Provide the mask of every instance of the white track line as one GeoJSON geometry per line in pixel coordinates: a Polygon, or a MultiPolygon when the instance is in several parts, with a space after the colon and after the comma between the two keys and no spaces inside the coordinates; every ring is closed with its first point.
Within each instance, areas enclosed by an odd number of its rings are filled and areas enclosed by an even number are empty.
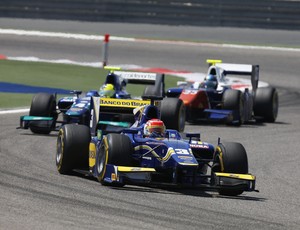
{"type": "Polygon", "coordinates": [[[101,68],[103,67],[103,63],[101,62],[79,62],[66,59],[54,59],[56,60],[50,59],[43,59],[36,57],[5,57],[5,59],[10,60],[20,61],[37,62],[55,63],[62,64],[67,64],[76,65],[93,67],[97,68],[101,68]]]}
{"type": "Polygon", "coordinates": [[[7,114],[22,113],[29,112],[29,108],[25,108],[27,109],[18,109],[4,110],[0,110],[0,115],[7,114]]]}
{"type": "MultiPolygon", "coordinates": [[[[63,64],[67,64],[83,66],[87,66],[97,68],[102,68],[104,63],[100,62],[82,62],[74,61],[66,59],[51,60],[47,59],[41,59],[37,57],[5,57],[5,59],[10,60],[24,61],[33,62],[57,63],[63,64]]],[[[204,79],[205,75],[204,73],[192,72],[187,72],[177,71],[173,71],[170,74],[175,76],[182,77],[189,81],[199,81],[199,76],[201,78],[200,79],[204,79]]],[[[117,65],[113,65],[119,67],[123,70],[135,70],[142,69],[142,71],[145,67],[137,65],[123,64],[119,64],[117,65]]]]}
{"type": "MultiPolygon", "coordinates": [[[[88,40],[103,40],[105,36],[97,35],[75,34],[68,33],[54,32],[31,31],[24,30],[6,29],[1,29],[0,27],[0,34],[14,35],[25,36],[45,37],[64,38],[68,39],[73,38],[71,39],[88,40]]],[[[135,39],[134,38],[130,38],[120,37],[110,36],[110,40],[121,41],[135,41],[135,39]]]]}
{"type": "MultiPolygon", "coordinates": [[[[139,42],[155,43],[164,44],[188,45],[196,46],[213,47],[233,48],[240,49],[272,50],[279,51],[285,51],[300,52],[300,48],[275,47],[271,46],[261,46],[247,45],[225,44],[208,43],[194,42],[179,41],[161,40],[143,39],[131,38],[124,37],[110,36],[110,41],[116,41],[139,42]]],[[[62,38],[70,39],[89,40],[96,40],[100,41],[104,39],[104,36],[98,35],[74,34],[70,33],[54,32],[32,31],[23,30],[9,29],[0,29],[0,34],[12,35],[27,36],[49,37],[62,38]]]]}

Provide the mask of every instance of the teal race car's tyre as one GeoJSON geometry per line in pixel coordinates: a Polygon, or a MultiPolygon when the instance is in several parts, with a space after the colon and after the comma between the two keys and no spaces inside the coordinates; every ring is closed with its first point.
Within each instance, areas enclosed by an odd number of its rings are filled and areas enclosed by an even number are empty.
{"type": "Polygon", "coordinates": [[[54,119],[53,123],[48,123],[46,122],[42,123],[38,121],[31,121],[29,127],[32,132],[38,134],[48,134],[55,128],[57,116],[56,109],[56,100],[54,95],[46,93],[39,93],[34,96],[32,100],[30,109],[29,114],[30,116],[34,116],[51,117],[54,119]]]}
{"type": "Polygon", "coordinates": [[[63,126],[60,130],[57,138],[56,161],[56,165],[59,173],[64,174],[70,174],[73,169],[88,169],[89,148],[90,138],[90,128],[84,125],[68,124],[63,126]]]}

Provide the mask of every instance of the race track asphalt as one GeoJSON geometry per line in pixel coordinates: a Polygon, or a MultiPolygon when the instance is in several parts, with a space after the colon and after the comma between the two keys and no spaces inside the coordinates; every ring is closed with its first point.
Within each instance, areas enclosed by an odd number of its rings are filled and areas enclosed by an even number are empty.
{"type": "MultiPolygon", "coordinates": [[[[185,189],[170,189],[129,186],[122,188],[104,187],[94,180],[81,176],[62,176],[57,172],[55,164],[56,133],[49,136],[31,134],[25,130],[17,130],[20,114],[0,114],[0,203],[0,229],[175,229],[297,229],[300,225],[300,185],[299,181],[300,169],[299,139],[300,129],[300,78],[298,68],[300,61],[300,51],[293,51],[228,48],[201,45],[173,44],[154,42],[127,42],[115,41],[110,43],[109,59],[111,64],[134,64],[142,66],[205,72],[207,67],[204,61],[208,58],[217,58],[229,62],[259,64],[261,68],[261,79],[276,87],[279,92],[280,106],[278,118],[275,123],[251,123],[238,128],[219,125],[186,125],[186,132],[201,132],[202,141],[217,143],[218,136],[224,141],[240,141],[247,149],[250,172],[257,176],[257,187],[260,193],[246,193],[238,197],[225,197],[213,192],[185,189]]],[[[0,35],[1,53],[10,56],[33,56],[43,58],[58,59],[62,58],[81,61],[97,61],[101,52],[101,45],[95,41],[85,41],[51,38],[24,37],[9,35],[0,35]]],[[[36,30],[63,31],[94,34],[99,33],[103,34],[108,25],[104,23],[93,24],[76,22],[49,23],[45,21],[19,20],[4,20],[0,19],[0,28],[29,29],[36,30]]],[[[164,31],[181,40],[186,38],[181,36],[185,29],[180,27],[153,26],[156,37],[169,39],[164,31]]],[[[269,33],[278,35],[274,40],[284,46],[288,40],[279,41],[284,31],[270,31],[254,30],[247,38],[251,44],[257,43],[257,33],[263,38],[269,33]]],[[[238,31],[232,28],[217,29],[212,30],[220,39],[224,37],[224,41],[235,42],[234,34],[238,31]],[[230,33],[233,37],[225,37],[230,33]]],[[[142,34],[146,27],[138,29],[139,25],[118,24],[115,29],[119,26],[120,36],[127,31],[136,30],[144,37],[148,36],[146,31],[142,34]]],[[[190,28],[196,34],[203,28],[196,28],[190,28]]],[[[299,36],[299,32],[291,32],[291,36],[299,36]]]]}

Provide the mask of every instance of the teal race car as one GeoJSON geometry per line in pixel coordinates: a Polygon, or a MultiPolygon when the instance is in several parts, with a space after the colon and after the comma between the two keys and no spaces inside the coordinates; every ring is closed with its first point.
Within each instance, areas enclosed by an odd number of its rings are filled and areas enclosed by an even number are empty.
{"type": "MultiPolygon", "coordinates": [[[[92,119],[91,112],[94,108],[91,102],[91,97],[123,99],[132,99],[131,95],[126,90],[126,84],[141,84],[146,86],[140,99],[150,96],[154,96],[165,97],[165,85],[164,74],[140,72],[112,71],[106,76],[106,79],[100,89],[101,90],[91,90],[82,96],[82,91],[70,91],[73,95],[60,98],[57,102],[56,95],[45,93],[40,93],[35,95],[32,100],[30,108],[29,115],[23,116],[20,117],[20,128],[25,129],[30,129],[33,133],[40,134],[48,134],[52,131],[56,131],[63,125],[72,123],[85,125],[89,127],[92,119]]],[[[185,124],[185,109],[182,100],[175,98],[164,98],[161,102],[161,117],[168,126],[181,132],[184,130],[185,124]]],[[[114,109],[114,113],[108,115],[104,115],[106,120],[111,121],[123,121],[134,122],[133,114],[122,115],[118,115],[118,111],[114,109]]]]}

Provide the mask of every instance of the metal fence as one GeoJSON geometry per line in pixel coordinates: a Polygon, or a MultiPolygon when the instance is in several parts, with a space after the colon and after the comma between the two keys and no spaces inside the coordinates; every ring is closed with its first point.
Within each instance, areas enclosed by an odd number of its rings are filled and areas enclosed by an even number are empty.
{"type": "Polygon", "coordinates": [[[143,23],[177,25],[212,26],[260,28],[300,30],[300,1],[274,0],[193,0],[186,1],[178,0],[39,0],[0,0],[0,17],[29,18],[54,19],[88,21],[117,22],[143,23]]]}

